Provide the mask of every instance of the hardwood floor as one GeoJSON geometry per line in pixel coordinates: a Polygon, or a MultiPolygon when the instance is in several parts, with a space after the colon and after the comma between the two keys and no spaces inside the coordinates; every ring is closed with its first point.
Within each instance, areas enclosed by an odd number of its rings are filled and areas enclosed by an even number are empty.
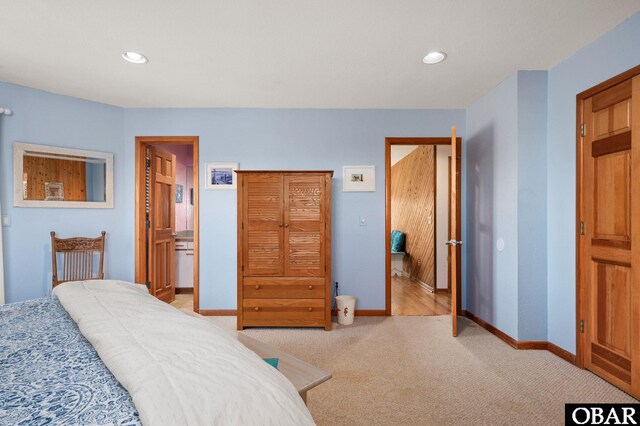
{"type": "Polygon", "coordinates": [[[391,302],[391,314],[403,316],[427,316],[446,315],[451,313],[451,298],[450,293],[444,292],[432,293],[422,287],[416,282],[409,278],[405,277],[392,277],[391,284],[392,289],[391,302]]]}

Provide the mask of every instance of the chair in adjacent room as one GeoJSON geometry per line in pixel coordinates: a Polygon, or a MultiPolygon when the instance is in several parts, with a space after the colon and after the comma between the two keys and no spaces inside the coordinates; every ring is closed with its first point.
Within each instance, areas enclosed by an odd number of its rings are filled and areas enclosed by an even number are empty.
{"type": "Polygon", "coordinates": [[[100,237],[94,238],[77,237],[71,238],[57,238],[54,231],[51,232],[52,262],[52,286],[54,287],[64,282],[71,281],[104,279],[104,274],[103,270],[104,258],[105,238],[106,232],[102,231],[100,237]],[[61,265],[60,271],[58,268],[59,255],[60,255],[61,265]]]}

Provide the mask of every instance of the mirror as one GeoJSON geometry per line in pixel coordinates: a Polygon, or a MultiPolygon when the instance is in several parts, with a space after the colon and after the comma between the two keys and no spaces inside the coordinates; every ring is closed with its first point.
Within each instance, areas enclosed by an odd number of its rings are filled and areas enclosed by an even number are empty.
{"type": "Polygon", "coordinates": [[[89,208],[113,208],[113,154],[100,152],[22,143],[16,142],[14,146],[14,206],[19,207],[89,208]]]}

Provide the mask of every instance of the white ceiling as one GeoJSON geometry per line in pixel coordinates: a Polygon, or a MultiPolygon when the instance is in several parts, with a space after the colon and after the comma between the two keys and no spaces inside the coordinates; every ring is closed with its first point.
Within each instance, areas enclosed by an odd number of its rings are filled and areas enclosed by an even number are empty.
{"type": "Polygon", "coordinates": [[[393,108],[464,108],[518,69],[548,69],[639,11],[639,0],[206,0],[54,0],[0,0],[0,80],[124,107],[393,108]],[[434,66],[422,65],[421,58],[430,50],[441,49],[450,55],[444,63],[434,66]],[[133,65],[122,60],[120,54],[127,50],[142,52],[151,59],[147,65],[133,65]]]}

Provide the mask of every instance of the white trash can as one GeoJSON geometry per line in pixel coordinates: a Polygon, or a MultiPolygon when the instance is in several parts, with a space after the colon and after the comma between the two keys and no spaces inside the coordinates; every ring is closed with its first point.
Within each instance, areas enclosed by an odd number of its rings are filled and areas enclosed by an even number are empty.
{"type": "Polygon", "coordinates": [[[354,319],[354,315],[356,300],[355,296],[342,295],[336,297],[336,302],[338,310],[338,323],[342,325],[349,325],[353,323],[354,319]]]}

